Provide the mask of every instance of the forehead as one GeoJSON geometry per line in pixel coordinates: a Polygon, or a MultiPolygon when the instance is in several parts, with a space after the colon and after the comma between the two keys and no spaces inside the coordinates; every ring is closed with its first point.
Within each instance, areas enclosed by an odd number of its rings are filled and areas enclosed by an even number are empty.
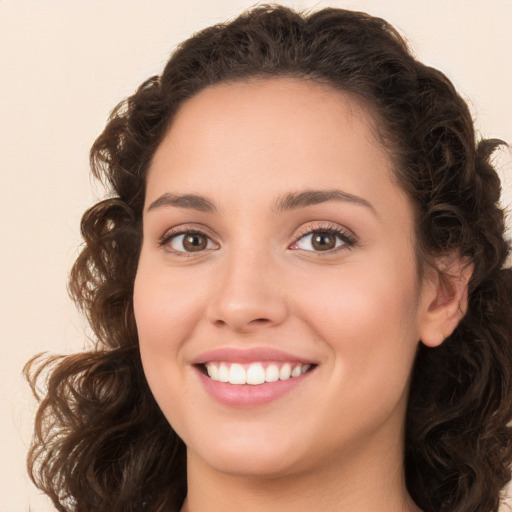
{"type": "Polygon", "coordinates": [[[377,121],[361,99],[316,82],[287,78],[279,78],[217,85],[203,90],[182,105],[153,159],[148,178],[147,201],[154,200],[156,194],[166,192],[199,192],[205,195],[219,194],[229,198],[230,191],[235,198],[242,193],[268,195],[309,188],[341,188],[349,193],[364,196],[380,195],[385,188],[394,193],[392,164],[374,135],[377,121]]]}

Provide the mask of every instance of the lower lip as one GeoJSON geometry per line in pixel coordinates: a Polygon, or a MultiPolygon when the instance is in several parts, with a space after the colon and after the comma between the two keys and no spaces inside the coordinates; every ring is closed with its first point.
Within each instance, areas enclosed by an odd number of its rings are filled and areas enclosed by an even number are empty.
{"type": "Polygon", "coordinates": [[[198,370],[200,379],[209,394],[217,401],[225,405],[232,407],[254,407],[270,403],[276,400],[300,386],[308,376],[313,372],[311,370],[299,376],[285,380],[266,383],[258,385],[237,385],[216,381],[208,377],[198,370]]]}

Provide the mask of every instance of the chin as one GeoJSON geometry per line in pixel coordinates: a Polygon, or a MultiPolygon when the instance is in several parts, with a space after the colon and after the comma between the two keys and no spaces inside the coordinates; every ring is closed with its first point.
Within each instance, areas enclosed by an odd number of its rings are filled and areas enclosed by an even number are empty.
{"type": "Polygon", "coordinates": [[[271,478],[288,476],[297,471],[296,466],[292,461],[283,460],[283,458],[268,454],[268,456],[246,452],[245,454],[235,453],[224,453],[214,457],[203,459],[209,467],[216,471],[221,473],[243,477],[262,478],[271,478]]]}
{"type": "Polygon", "coordinates": [[[189,457],[198,458],[211,469],[222,473],[250,477],[272,477],[288,475],[295,472],[299,469],[300,451],[289,443],[278,436],[269,437],[261,434],[257,436],[238,436],[224,437],[224,442],[217,437],[215,442],[203,443],[199,446],[189,448],[189,457]]]}

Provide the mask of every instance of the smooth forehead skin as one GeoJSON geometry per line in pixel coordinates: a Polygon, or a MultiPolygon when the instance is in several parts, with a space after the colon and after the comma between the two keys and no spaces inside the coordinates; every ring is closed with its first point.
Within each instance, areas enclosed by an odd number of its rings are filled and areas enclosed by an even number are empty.
{"type": "Polygon", "coordinates": [[[276,190],[311,188],[310,178],[321,168],[323,177],[318,184],[322,189],[333,185],[327,179],[330,175],[339,183],[340,169],[351,169],[354,179],[344,172],[343,183],[345,191],[371,199],[368,195],[384,186],[389,187],[393,171],[386,153],[374,136],[374,125],[376,121],[360,99],[318,83],[287,78],[221,84],[205,89],[185,103],[178,112],[167,135],[154,156],[150,169],[146,194],[146,206],[153,201],[163,185],[161,178],[168,180],[166,173],[153,173],[154,168],[172,172],[172,168],[187,169],[187,173],[180,173],[177,188],[187,190],[189,183],[196,187],[194,169],[208,170],[208,179],[222,174],[224,181],[231,181],[235,192],[237,181],[251,179],[251,190],[255,193],[270,178],[276,190]],[[293,183],[284,169],[293,170],[293,183]],[[308,170],[310,175],[301,176],[302,170],[308,170]],[[368,153],[367,146],[372,145],[374,151],[368,153]],[[244,173],[237,172],[243,167],[244,173]]]}

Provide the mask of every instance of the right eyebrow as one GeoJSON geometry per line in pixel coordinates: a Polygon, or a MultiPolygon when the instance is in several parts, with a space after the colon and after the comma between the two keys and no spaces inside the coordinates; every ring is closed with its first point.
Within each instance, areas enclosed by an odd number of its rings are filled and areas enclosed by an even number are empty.
{"type": "Polygon", "coordinates": [[[187,194],[181,195],[165,193],[150,204],[146,211],[148,212],[157,208],[171,206],[175,207],[193,209],[204,212],[212,212],[216,210],[215,205],[209,200],[206,197],[194,194],[187,194]]]}

